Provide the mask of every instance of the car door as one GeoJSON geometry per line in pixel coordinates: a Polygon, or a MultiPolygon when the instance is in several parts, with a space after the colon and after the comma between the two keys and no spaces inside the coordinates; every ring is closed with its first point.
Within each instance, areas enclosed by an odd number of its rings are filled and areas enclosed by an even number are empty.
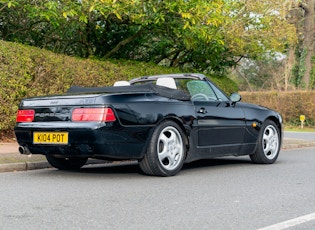
{"type": "Polygon", "coordinates": [[[214,85],[207,81],[195,81],[188,83],[187,86],[192,96],[192,102],[195,109],[198,129],[197,142],[198,147],[207,148],[211,148],[212,154],[219,153],[223,154],[234,153],[238,153],[240,147],[243,143],[245,128],[245,116],[243,110],[237,106],[237,103],[233,103],[214,85]]]}
{"type": "Polygon", "coordinates": [[[244,136],[245,130],[245,120],[243,110],[234,106],[227,106],[228,103],[224,102],[219,102],[195,101],[194,105],[196,113],[198,128],[198,146],[229,145],[242,144],[244,136]]]}

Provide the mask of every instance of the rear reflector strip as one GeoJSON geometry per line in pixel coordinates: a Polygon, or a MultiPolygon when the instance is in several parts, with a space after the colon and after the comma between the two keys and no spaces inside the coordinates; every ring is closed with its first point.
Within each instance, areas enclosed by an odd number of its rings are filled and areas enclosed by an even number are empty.
{"type": "Polygon", "coordinates": [[[110,108],[77,108],[73,110],[72,115],[72,121],[79,122],[112,122],[116,120],[115,115],[112,109],[110,108]]]}
{"type": "Polygon", "coordinates": [[[33,110],[18,110],[17,116],[16,118],[16,122],[32,122],[34,119],[35,111],[33,110]]]}

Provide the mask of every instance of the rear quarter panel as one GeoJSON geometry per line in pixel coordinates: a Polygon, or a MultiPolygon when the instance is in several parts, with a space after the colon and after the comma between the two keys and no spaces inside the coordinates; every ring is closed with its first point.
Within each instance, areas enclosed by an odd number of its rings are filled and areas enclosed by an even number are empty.
{"type": "Polygon", "coordinates": [[[190,101],[181,101],[158,96],[153,94],[135,95],[127,95],[122,95],[108,96],[104,99],[104,103],[108,104],[113,107],[122,126],[128,126],[143,125],[154,126],[161,121],[167,118],[178,118],[185,125],[191,125],[195,118],[195,114],[194,107],[190,101]]]}

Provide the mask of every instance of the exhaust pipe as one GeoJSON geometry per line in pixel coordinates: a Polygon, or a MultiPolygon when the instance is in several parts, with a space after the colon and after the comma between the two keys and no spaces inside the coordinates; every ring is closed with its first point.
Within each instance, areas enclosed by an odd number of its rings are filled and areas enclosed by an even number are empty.
{"type": "Polygon", "coordinates": [[[20,153],[26,155],[30,155],[31,153],[27,146],[20,146],[18,149],[20,153]]]}

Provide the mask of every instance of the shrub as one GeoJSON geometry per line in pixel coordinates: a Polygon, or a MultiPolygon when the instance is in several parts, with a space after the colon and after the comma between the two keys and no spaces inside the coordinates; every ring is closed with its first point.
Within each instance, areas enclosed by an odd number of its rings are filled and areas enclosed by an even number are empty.
{"type": "Polygon", "coordinates": [[[315,91],[295,91],[291,92],[242,92],[242,101],[261,105],[275,110],[279,112],[282,116],[286,125],[292,125],[296,126],[300,124],[300,115],[305,115],[306,119],[305,126],[310,126],[314,127],[315,121],[315,91]]]}

